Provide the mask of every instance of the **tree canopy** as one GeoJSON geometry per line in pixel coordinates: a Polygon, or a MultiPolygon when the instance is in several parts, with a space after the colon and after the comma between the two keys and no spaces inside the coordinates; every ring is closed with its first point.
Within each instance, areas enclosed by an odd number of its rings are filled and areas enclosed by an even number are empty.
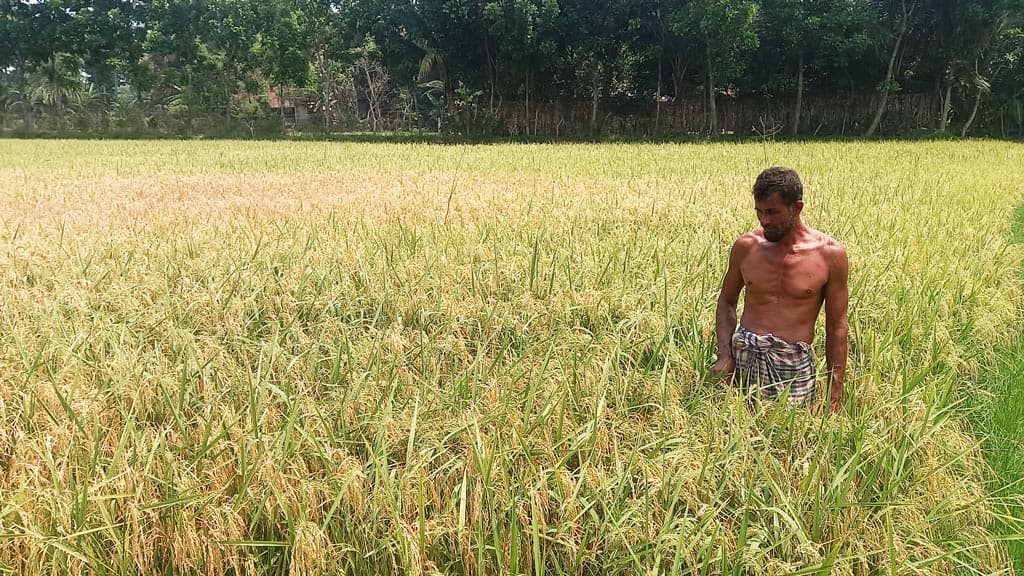
{"type": "Polygon", "coordinates": [[[656,119],[650,131],[658,133],[664,108],[688,101],[699,107],[701,133],[719,135],[720,101],[746,97],[786,101],[786,130],[801,135],[807,94],[842,108],[858,97],[870,100],[870,120],[858,129],[870,135],[882,129],[893,98],[909,94],[928,95],[914,104],[930,130],[1024,136],[1023,0],[91,0],[0,1],[0,6],[0,109],[4,128],[142,128],[193,135],[258,124],[275,129],[299,120],[284,113],[308,108],[322,130],[421,128],[536,133],[541,106],[578,106],[587,112],[576,120],[594,134],[601,132],[608,113],[656,119]]]}

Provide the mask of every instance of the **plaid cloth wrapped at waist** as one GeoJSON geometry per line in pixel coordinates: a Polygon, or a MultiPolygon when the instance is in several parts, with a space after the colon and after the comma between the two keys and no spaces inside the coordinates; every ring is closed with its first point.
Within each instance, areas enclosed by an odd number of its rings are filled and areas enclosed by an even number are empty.
{"type": "Polygon", "coordinates": [[[769,334],[762,335],[756,334],[740,326],[733,337],[732,342],[737,382],[751,393],[759,392],[761,396],[769,400],[775,400],[789,389],[788,401],[790,405],[810,405],[815,399],[815,389],[816,367],[810,345],[805,342],[791,343],[769,334]]]}

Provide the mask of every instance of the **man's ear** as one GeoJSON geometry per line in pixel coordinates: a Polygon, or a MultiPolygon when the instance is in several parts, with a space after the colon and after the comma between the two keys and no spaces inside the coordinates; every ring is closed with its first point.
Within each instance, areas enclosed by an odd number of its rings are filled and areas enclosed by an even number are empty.
{"type": "Polygon", "coordinates": [[[796,200],[798,201],[794,202],[793,206],[798,216],[801,213],[804,206],[804,202],[801,200],[796,200]]]}

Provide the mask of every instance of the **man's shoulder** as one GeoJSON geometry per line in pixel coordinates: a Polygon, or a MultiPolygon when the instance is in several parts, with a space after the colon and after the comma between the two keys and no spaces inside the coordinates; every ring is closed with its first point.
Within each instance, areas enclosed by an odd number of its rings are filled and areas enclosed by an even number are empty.
{"type": "Polygon", "coordinates": [[[820,251],[831,272],[845,276],[848,272],[848,257],[845,247],[836,239],[829,235],[819,231],[814,231],[819,235],[820,251]]]}
{"type": "Polygon", "coordinates": [[[846,248],[836,239],[826,235],[826,240],[824,246],[824,250],[826,254],[830,259],[841,260],[845,261],[847,257],[846,248]]]}
{"type": "Polygon", "coordinates": [[[818,249],[822,251],[827,256],[837,256],[846,254],[846,249],[837,239],[823,232],[814,229],[810,229],[815,239],[814,243],[818,249]]]}
{"type": "Polygon", "coordinates": [[[752,231],[739,236],[733,243],[730,253],[730,258],[733,263],[742,263],[753,253],[757,251],[759,245],[764,241],[763,236],[758,237],[758,231],[752,231]]]}
{"type": "Polygon", "coordinates": [[[764,239],[763,233],[759,229],[745,233],[738,237],[734,243],[734,248],[738,248],[742,250],[747,251],[759,245],[764,239]]]}

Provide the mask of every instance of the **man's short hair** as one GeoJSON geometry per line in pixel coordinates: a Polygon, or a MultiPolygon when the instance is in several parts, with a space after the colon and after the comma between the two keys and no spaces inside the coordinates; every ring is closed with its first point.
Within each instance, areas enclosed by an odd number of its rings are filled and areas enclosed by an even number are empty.
{"type": "Polygon", "coordinates": [[[803,199],[803,193],[802,183],[796,171],[790,168],[777,166],[768,168],[762,171],[757,178],[753,188],[754,198],[760,200],[765,200],[775,193],[779,193],[782,200],[788,207],[803,199]]]}

